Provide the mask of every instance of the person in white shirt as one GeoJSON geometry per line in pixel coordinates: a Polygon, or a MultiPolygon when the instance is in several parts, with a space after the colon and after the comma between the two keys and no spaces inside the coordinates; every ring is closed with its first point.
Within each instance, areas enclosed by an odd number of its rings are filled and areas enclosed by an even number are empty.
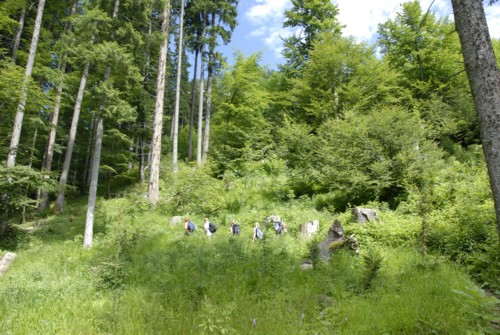
{"type": "Polygon", "coordinates": [[[209,238],[211,237],[213,233],[211,232],[210,232],[209,228],[210,222],[208,218],[206,216],[204,219],[204,226],[207,237],[209,238]]]}

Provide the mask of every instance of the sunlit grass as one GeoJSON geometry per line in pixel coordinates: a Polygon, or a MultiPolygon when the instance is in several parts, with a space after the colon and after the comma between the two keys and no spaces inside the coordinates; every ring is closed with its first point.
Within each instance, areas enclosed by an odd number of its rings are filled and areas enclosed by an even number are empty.
{"type": "Polygon", "coordinates": [[[494,318],[494,300],[487,298],[462,271],[441,258],[428,255],[423,257],[409,240],[417,227],[412,219],[399,219],[391,212],[381,213],[382,221],[378,224],[361,226],[349,223],[349,212],[336,215],[318,211],[306,200],[283,204],[271,203],[262,208],[248,208],[235,212],[227,210],[211,217],[218,226],[218,231],[210,240],[205,236],[201,225],[203,213],[192,215],[199,228],[190,236],[184,236],[183,224],[170,225],[170,216],[188,213],[170,213],[153,209],[139,196],[109,200],[99,199],[96,217],[94,243],[92,250],[82,249],[82,236],[85,217],[84,205],[69,208],[61,215],[44,218],[38,229],[24,234],[16,250],[18,257],[7,273],[0,278],[0,333],[5,334],[467,334],[483,334],[494,333],[488,322],[494,318]],[[347,231],[356,233],[362,243],[360,256],[344,249],[336,252],[329,263],[320,263],[314,270],[302,271],[300,265],[309,255],[309,241],[298,237],[300,223],[315,219],[320,220],[322,227],[318,240],[323,239],[334,218],[339,218],[347,231]],[[288,235],[277,236],[269,229],[265,241],[252,242],[252,223],[271,214],[280,214],[288,224],[288,235]],[[369,255],[369,249],[382,261],[366,285],[367,265],[362,258],[369,255]],[[228,221],[235,217],[242,226],[242,236],[231,236],[228,221]],[[388,235],[392,243],[384,243],[379,237],[388,235]]]}

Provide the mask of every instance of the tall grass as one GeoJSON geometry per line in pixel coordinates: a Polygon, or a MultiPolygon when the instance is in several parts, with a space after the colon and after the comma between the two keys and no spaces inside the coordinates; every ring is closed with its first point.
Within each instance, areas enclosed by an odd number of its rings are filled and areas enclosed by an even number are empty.
{"type": "MultiPolygon", "coordinates": [[[[223,181],[225,191],[200,210],[194,203],[210,201],[210,196],[199,194],[188,200],[181,190],[184,182],[193,187],[190,181],[180,181],[164,192],[172,202],[183,205],[180,209],[165,202],[154,210],[140,197],[144,190],[136,186],[124,199],[99,199],[96,213],[94,245],[90,251],[82,249],[82,236],[85,220],[85,201],[70,204],[63,215],[43,217],[36,230],[27,230],[29,224],[17,226],[11,242],[0,244],[2,249],[15,251],[19,254],[9,271],[0,278],[0,334],[407,334],[493,334],[496,330],[489,323],[495,316],[496,300],[487,297],[460,268],[437,256],[422,257],[415,246],[420,224],[414,216],[398,214],[380,207],[381,221],[364,225],[350,224],[350,213],[333,214],[315,209],[313,198],[283,202],[278,199],[287,191],[280,181],[282,189],[259,196],[260,187],[272,187],[273,178],[259,172],[255,176],[223,181]],[[310,245],[324,238],[334,218],[339,218],[348,234],[355,233],[360,242],[360,255],[341,249],[335,252],[328,263],[318,262],[312,270],[301,270],[301,263],[310,257],[310,245]],[[270,228],[264,241],[252,241],[252,224],[271,214],[279,214],[287,223],[289,233],[277,237],[270,228]],[[300,223],[319,218],[322,229],[312,242],[298,236],[300,223]],[[171,216],[189,214],[199,228],[189,236],[184,235],[183,226],[168,223],[171,216]],[[207,214],[218,226],[218,232],[209,239],[204,234],[200,223],[207,214]],[[241,236],[231,236],[229,228],[230,219],[236,219],[242,226],[241,236]]],[[[221,189],[218,180],[204,185],[209,190],[221,189]]]]}
{"type": "MultiPolygon", "coordinates": [[[[383,261],[367,290],[364,259],[346,250],[334,254],[330,263],[321,265],[310,271],[300,270],[300,264],[308,255],[307,243],[291,233],[280,237],[269,234],[265,241],[252,242],[252,230],[246,226],[240,236],[232,237],[222,222],[218,232],[209,240],[200,229],[188,237],[184,236],[182,227],[168,225],[166,218],[154,212],[138,210],[132,219],[127,212],[116,208],[133,208],[124,200],[101,201],[101,209],[110,208],[97,224],[103,226],[92,251],[82,250],[80,237],[56,241],[48,229],[53,229],[50,224],[30,237],[29,244],[18,251],[20,255],[8,273],[0,279],[0,328],[3,334],[295,334],[462,334],[466,332],[489,333],[487,314],[492,312],[489,299],[478,293],[465,275],[445,262],[438,260],[422,260],[418,253],[409,248],[383,248],[379,250],[383,261]]],[[[80,225],[78,219],[66,225],[80,225]]]]}

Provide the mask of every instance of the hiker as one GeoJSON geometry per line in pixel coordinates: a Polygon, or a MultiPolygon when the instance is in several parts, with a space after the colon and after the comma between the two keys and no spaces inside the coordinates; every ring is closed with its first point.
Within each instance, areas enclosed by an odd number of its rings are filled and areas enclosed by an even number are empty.
{"type": "Polygon", "coordinates": [[[238,225],[234,219],[231,222],[231,232],[233,236],[236,235],[240,235],[241,229],[239,223],[238,225]]]}
{"type": "Polygon", "coordinates": [[[193,222],[191,221],[189,217],[185,217],[184,230],[185,228],[185,235],[188,236],[189,236],[191,231],[192,233],[195,229],[195,226],[193,222]]]}
{"type": "Polygon", "coordinates": [[[259,227],[259,223],[257,222],[255,222],[254,230],[253,235],[253,241],[255,241],[257,239],[264,239],[264,233],[259,227]]]}
{"type": "Polygon", "coordinates": [[[287,232],[287,228],[285,223],[282,219],[281,221],[281,230],[283,234],[286,234],[287,232]]]}
{"type": "Polygon", "coordinates": [[[216,231],[216,225],[210,222],[207,216],[206,218],[205,216],[204,221],[204,226],[206,233],[207,237],[210,238],[216,231]]]}
{"type": "Polygon", "coordinates": [[[282,231],[281,219],[277,220],[273,222],[274,223],[274,227],[276,234],[277,235],[281,235],[282,231]]]}

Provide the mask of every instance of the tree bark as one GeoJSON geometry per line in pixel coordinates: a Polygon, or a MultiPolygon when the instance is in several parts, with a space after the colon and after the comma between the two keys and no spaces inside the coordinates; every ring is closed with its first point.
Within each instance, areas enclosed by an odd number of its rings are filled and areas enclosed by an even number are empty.
{"type": "MultiPolygon", "coordinates": [[[[99,113],[97,116],[97,125],[94,152],[92,161],[91,178],[89,193],[88,204],[86,219],[83,247],[87,249],[92,248],[93,236],[93,230],[95,209],[99,172],[103,133],[103,114],[108,99],[104,98],[99,107],[99,113]]],[[[112,16],[112,20],[117,19],[120,0],[115,0],[114,8],[112,16]]],[[[111,69],[110,65],[107,65],[104,76],[104,83],[109,80],[111,73],[111,69]]],[[[114,40],[114,31],[110,35],[110,40],[114,40]]]]}
{"type": "Polygon", "coordinates": [[[91,183],[89,193],[88,205],[86,217],[86,222],[85,226],[83,246],[88,249],[92,247],[93,239],[93,229],[95,209],[97,191],[98,181],[98,176],[101,152],[102,145],[103,125],[103,119],[100,115],[98,118],[96,134],[96,140],[94,150],[94,157],[92,161],[91,178],[91,183]]]}
{"type": "Polygon", "coordinates": [[[84,92],[88,76],[90,65],[90,63],[86,63],[83,71],[77,96],[75,104],[69,136],[66,150],[65,159],[63,165],[63,169],[61,173],[59,184],[60,184],[55,206],[56,211],[64,211],[64,203],[65,189],[69,172],[76,135],[84,92]]]}
{"type": "Polygon", "coordinates": [[[165,75],[167,63],[168,41],[168,33],[170,14],[170,3],[168,0],[164,8],[162,16],[162,27],[163,41],[160,50],[158,68],[155,109],[154,115],[153,128],[153,134],[151,146],[151,154],[150,173],[148,185],[147,197],[153,205],[157,205],[159,198],[159,182],[160,168],[161,150],[163,127],[163,117],[165,86],[165,75]]]}
{"type": "MultiPolygon", "coordinates": [[[[50,129],[49,136],[42,166],[42,171],[50,172],[51,171],[53,156],[56,134],[60,109],[63,86],[63,79],[66,69],[67,50],[63,50],[63,54],[60,61],[59,68],[61,77],[58,81],[54,101],[54,109],[50,119],[50,129]]],[[[45,211],[48,207],[48,192],[40,189],[38,201],[38,211],[45,211]]],[[[78,0],[75,0],[70,12],[70,16],[75,15],[78,0]]],[[[71,22],[65,27],[65,31],[72,31],[72,24],[71,22]]]]}
{"type": "Polygon", "coordinates": [[[18,28],[14,37],[14,40],[12,50],[12,59],[14,64],[16,64],[16,58],[20,43],[23,29],[24,29],[24,26],[26,14],[26,7],[23,7],[21,11],[20,17],[19,19],[18,28]]]}
{"type": "Polygon", "coordinates": [[[204,18],[202,34],[202,47],[201,54],[200,77],[199,99],[198,120],[197,147],[197,161],[198,165],[202,165],[202,149],[203,127],[203,120],[204,98],[204,91],[205,59],[205,49],[206,45],[204,41],[205,36],[206,32],[206,18],[204,14],[204,18]]]}
{"type": "Polygon", "coordinates": [[[45,2],[45,0],[40,0],[38,6],[33,35],[30,48],[21,91],[21,95],[19,103],[17,107],[16,115],[9,150],[7,161],[7,167],[14,167],[15,165],[17,153],[23,121],[25,108],[27,97],[29,80],[31,76],[34,64],[40,32],[41,25],[45,2]]]}
{"type": "Polygon", "coordinates": [[[208,157],[209,146],[210,130],[211,111],[212,99],[212,89],[213,75],[209,70],[207,81],[207,96],[206,107],[205,122],[204,137],[203,150],[202,163],[205,163],[208,157]]]}
{"type": "Polygon", "coordinates": [[[195,58],[193,70],[193,77],[191,97],[190,114],[189,134],[188,145],[188,160],[191,161],[192,157],[192,151],[193,147],[192,142],[193,137],[194,117],[195,102],[196,92],[196,83],[197,75],[198,59],[199,51],[196,47],[194,59],[195,58]]]}
{"type": "MultiPolygon", "coordinates": [[[[215,37],[211,36],[209,47],[208,73],[207,84],[207,94],[206,111],[205,122],[204,141],[203,150],[202,163],[205,163],[208,157],[209,146],[210,130],[211,109],[212,95],[212,85],[214,72],[215,54],[215,37]]],[[[211,27],[215,27],[215,13],[212,13],[211,23],[211,27]]],[[[216,33],[213,29],[213,34],[217,34],[216,33]]]]}
{"type": "Polygon", "coordinates": [[[180,17],[180,25],[178,53],[177,71],[176,86],[176,94],[174,114],[174,123],[173,146],[173,172],[176,173],[178,172],[178,140],[179,120],[180,98],[182,63],[183,36],[183,26],[184,4],[184,0],[181,0],[180,17]]]}
{"type": "Polygon", "coordinates": [[[500,239],[500,74],[492,46],[482,2],[481,0],[451,0],[455,19],[455,26],[460,38],[465,67],[474,101],[476,111],[480,124],[483,150],[487,164],[489,177],[494,200],[498,235],[500,239]]]}

